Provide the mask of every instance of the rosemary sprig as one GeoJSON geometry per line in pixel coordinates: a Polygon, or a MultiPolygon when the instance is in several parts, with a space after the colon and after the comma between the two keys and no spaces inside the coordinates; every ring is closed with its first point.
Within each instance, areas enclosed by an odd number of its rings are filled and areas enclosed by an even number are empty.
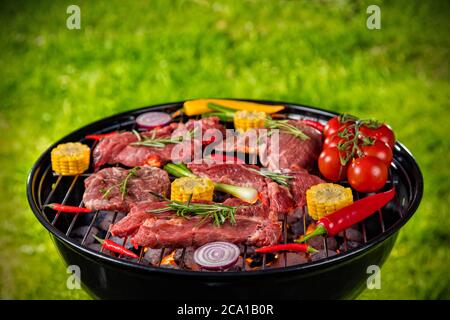
{"type": "MultiPolygon", "coordinates": [[[[150,147],[163,148],[168,144],[175,144],[183,142],[184,139],[183,136],[174,137],[166,138],[165,137],[161,138],[156,138],[156,132],[154,129],[152,132],[152,136],[143,138],[138,134],[140,133],[134,132],[140,137],[142,138],[137,141],[138,142],[131,143],[131,145],[138,146],[145,146],[150,147]]],[[[192,130],[188,132],[188,136],[191,137],[194,135],[194,130],[192,130]]]]}
{"type": "Polygon", "coordinates": [[[141,168],[139,167],[133,167],[128,173],[124,179],[119,183],[112,186],[107,189],[100,189],[100,192],[104,193],[103,194],[103,198],[107,199],[109,195],[114,188],[118,188],[120,193],[121,193],[121,198],[123,201],[127,193],[128,183],[129,179],[132,177],[137,175],[137,171],[141,168]]]}
{"type": "Polygon", "coordinates": [[[270,171],[266,170],[258,170],[251,168],[250,169],[250,170],[260,175],[270,179],[283,186],[288,187],[288,180],[294,178],[291,176],[280,173],[270,171]]]}
{"type": "Polygon", "coordinates": [[[301,130],[295,126],[291,124],[288,123],[288,120],[274,120],[269,117],[268,117],[265,122],[265,126],[270,129],[278,129],[283,132],[290,134],[302,140],[307,140],[311,138],[307,135],[301,130]]]}
{"type": "Polygon", "coordinates": [[[207,204],[203,203],[193,203],[189,201],[186,203],[174,200],[170,200],[163,196],[150,192],[154,195],[163,199],[168,202],[165,207],[146,211],[146,212],[151,213],[162,213],[167,212],[174,211],[176,215],[184,218],[188,218],[190,216],[199,216],[203,217],[202,221],[209,219],[213,221],[214,225],[219,226],[223,224],[228,220],[232,224],[236,224],[235,215],[238,208],[242,208],[247,206],[229,206],[218,203],[207,204]]]}

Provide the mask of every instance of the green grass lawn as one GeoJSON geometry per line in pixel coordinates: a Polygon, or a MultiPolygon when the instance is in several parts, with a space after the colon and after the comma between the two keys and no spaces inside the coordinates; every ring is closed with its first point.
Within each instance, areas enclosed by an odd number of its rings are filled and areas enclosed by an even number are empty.
{"type": "Polygon", "coordinates": [[[0,298],[27,299],[81,299],[90,298],[82,290],[66,290],[67,272],[45,230],[34,217],[26,202],[25,187],[27,174],[37,157],[56,139],[96,119],[141,106],[198,97],[233,97],[283,100],[319,106],[328,109],[386,121],[394,128],[397,136],[416,156],[425,178],[425,195],[418,212],[402,230],[395,248],[382,270],[382,289],[362,292],[361,299],[449,299],[450,235],[449,229],[450,141],[446,128],[450,120],[449,52],[450,6],[448,1],[262,1],[160,1],[153,1],[84,1],[3,1],[0,7],[0,133],[0,298]],[[66,25],[66,7],[74,2],[81,7],[81,30],[67,30],[66,25]],[[377,3],[381,8],[381,30],[367,30],[366,25],[366,7],[377,3]]]}

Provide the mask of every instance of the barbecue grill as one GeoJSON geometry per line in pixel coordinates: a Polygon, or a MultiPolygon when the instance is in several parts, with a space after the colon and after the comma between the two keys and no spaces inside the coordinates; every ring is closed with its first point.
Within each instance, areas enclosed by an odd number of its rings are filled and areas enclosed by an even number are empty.
{"type": "MultiPolygon", "coordinates": [[[[350,246],[345,232],[338,253],[331,256],[328,249],[329,239],[323,238],[321,258],[290,265],[285,252],[275,256],[266,254],[256,257],[249,248],[243,247],[241,257],[237,265],[230,270],[218,272],[192,270],[185,266],[187,248],[175,250],[167,248],[160,250],[156,262],[146,259],[147,248],[138,248],[139,259],[134,260],[106,252],[93,242],[92,235],[102,227],[105,238],[111,237],[108,227],[121,217],[122,213],[97,211],[89,214],[71,214],[56,212],[44,206],[52,202],[81,206],[84,189],[83,181],[93,170],[81,175],[72,177],[55,175],[51,170],[50,151],[60,143],[79,141],[94,148],[95,142],[83,138],[89,134],[99,134],[113,131],[134,129],[136,116],[149,110],[156,111],[174,112],[182,106],[183,101],[147,107],[115,115],[90,124],[66,136],[45,151],[33,166],[27,181],[27,194],[30,206],[38,220],[49,232],[58,250],[67,264],[80,266],[82,286],[94,297],[112,299],[124,298],[175,299],[227,299],[263,298],[270,299],[330,299],[355,298],[365,288],[367,279],[370,275],[368,268],[373,265],[381,266],[387,258],[396,240],[399,230],[411,217],[419,206],[423,191],[423,179],[419,168],[410,152],[400,143],[396,143],[388,182],[385,189],[395,186],[397,193],[396,198],[382,209],[361,223],[357,228],[361,234],[360,245],[350,246]],[[274,259],[278,259],[278,263],[274,266],[274,259]],[[174,264],[174,256],[179,256],[174,264]]],[[[286,117],[294,119],[310,119],[324,123],[336,114],[314,107],[276,101],[254,101],[269,104],[284,104],[286,117]]],[[[288,240],[289,222],[286,217],[283,222],[283,242],[288,240]]],[[[309,224],[307,214],[302,214],[303,233],[309,224]]],[[[355,193],[356,198],[365,197],[363,193],[355,193]]],[[[128,239],[121,239],[126,246],[128,239]]]]}

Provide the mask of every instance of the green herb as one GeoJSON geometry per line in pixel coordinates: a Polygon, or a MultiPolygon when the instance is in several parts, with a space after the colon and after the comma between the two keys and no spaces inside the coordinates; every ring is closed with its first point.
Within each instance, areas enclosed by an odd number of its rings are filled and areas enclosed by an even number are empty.
{"type": "MultiPolygon", "coordinates": [[[[175,144],[183,142],[184,139],[183,136],[174,137],[166,138],[168,137],[157,138],[156,135],[156,130],[152,130],[152,136],[143,138],[136,142],[132,143],[131,144],[131,145],[138,146],[143,146],[159,148],[163,148],[168,144],[175,144]]],[[[195,130],[193,130],[188,132],[188,136],[191,137],[193,136],[195,130]]],[[[141,136],[136,132],[139,136],[140,138],[141,136]]]]}
{"type": "Polygon", "coordinates": [[[270,179],[283,186],[288,187],[288,180],[294,178],[291,176],[280,173],[270,171],[266,170],[258,170],[251,168],[250,169],[250,170],[260,175],[270,179]]]}
{"type": "Polygon", "coordinates": [[[173,211],[180,217],[187,218],[192,215],[193,216],[198,216],[203,217],[202,221],[209,219],[211,219],[216,226],[219,226],[223,224],[228,221],[232,224],[236,224],[235,216],[237,209],[246,206],[229,206],[217,203],[212,204],[196,203],[192,203],[189,201],[186,203],[178,201],[170,200],[158,194],[152,193],[154,195],[158,197],[162,198],[167,201],[166,207],[157,209],[149,210],[146,212],[153,213],[161,213],[173,211]]]}
{"type": "Polygon", "coordinates": [[[119,183],[112,186],[107,189],[100,189],[100,191],[103,195],[103,198],[108,198],[110,193],[114,188],[118,188],[121,195],[123,201],[127,193],[128,183],[129,179],[132,177],[137,175],[137,171],[141,168],[139,167],[134,167],[134,168],[130,170],[124,179],[119,183]]]}
{"type": "Polygon", "coordinates": [[[270,129],[278,129],[283,132],[290,134],[302,140],[308,140],[310,137],[307,135],[301,130],[295,126],[291,124],[288,123],[288,120],[274,120],[269,117],[268,117],[265,122],[265,126],[270,129]]]}

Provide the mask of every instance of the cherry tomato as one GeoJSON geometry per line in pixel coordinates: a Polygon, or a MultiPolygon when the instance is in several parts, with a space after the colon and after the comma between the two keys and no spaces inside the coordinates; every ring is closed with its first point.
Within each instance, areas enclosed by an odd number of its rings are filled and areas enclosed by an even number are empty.
{"type": "Polygon", "coordinates": [[[333,135],[337,133],[339,128],[341,125],[340,121],[338,116],[336,116],[334,117],[328,121],[324,129],[323,133],[325,137],[328,137],[333,135]]]}
{"type": "Polygon", "coordinates": [[[331,147],[333,148],[328,148],[322,151],[319,157],[318,162],[318,166],[321,173],[324,177],[331,181],[336,182],[345,178],[347,170],[347,166],[342,166],[340,160],[340,156],[345,157],[345,153],[341,151],[336,147],[331,147]]]}
{"type": "Polygon", "coordinates": [[[361,147],[361,151],[367,156],[373,156],[383,161],[384,164],[388,167],[389,167],[392,161],[393,157],[393,153],[391,148],[385,143],[379,140],[375,140],[373,144],[364,146],[361,147]]]}
{"type": "Polygon", "coordinates": [[[379,128],[370,128],[368,127],[363,125],[360,129],[360,133],[365,136],[369,137],[382,141],[388,145],[391,149],[393,149],[395,142],[395,135],[391,128],[386,124],[382,124],[379,128]]]}
{"type": "MultiPolygon", "coordinates": [[[[323,149],[334,147],[336,147],[340,144],[342,144],[348,141],[346,138],[343,138],[341,137],[337,134],[325,138],[323,145],[323,149]]],[[[352,137],[354,136],[350,136],[350,139],[354,138],[352,137]]],[[[349,148],[351,147],[350,145],[349,148]]]]}
{"type": "Polygon", "coordinates": [[[336,116],[334,117],[328,121],[324,129],[323,133],[325,137],[329,137],[336,134],[340,131],[354,123],[353,121],[347,121],[344,123],[340,122],[339,118],[340,117],[336,116]]]}
{"type": "Polygon", "coordinates": [[[388,175],[388,171],[387,167],[382,160],[372,156],[366,156],[364,157],[358,158],[349,165],[347,173],[348,181],[352,187],[356,190],[360,192],[374,192],[382,188],[385,184],[387,180],[388,175]]]}

